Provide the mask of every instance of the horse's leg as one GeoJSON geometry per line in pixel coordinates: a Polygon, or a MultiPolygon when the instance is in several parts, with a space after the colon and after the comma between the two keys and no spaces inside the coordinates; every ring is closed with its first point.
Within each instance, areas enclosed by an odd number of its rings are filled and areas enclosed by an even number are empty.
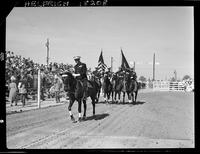
{"type": "Polygon", "coordinates": [[[117,96],[117,91],[114,92],[115,98],[114,96],[114,101],[117,102],[116,98],[117,96]]]}
{"type": "Polygon", "coordinates": [[[95,116],[95,103],[96,103],[94,98],[92,97],[91,97],[93,109],[93,116],[95,116]]]}
{"type": "Polygon", "coordinates": [[[109,101],[110,97],[110,92],[108,92],[107,95],[107,101],[109,101]]]}
{"type": "Polygon", "coordinates": [[[111,93],[112,97],[112,103],[113,101],[113,96],[114,92],[113,89],[111,93]]]}
{"type": "Polygon", "coordinates": [[[100,92],[99,90],[97,93],[97,98],[99,101],[100,92]]]}
{"type": "Polygon", "coordinates": [[[110,100],[110,96],[111,92],[109,91],[107,94],[107,99],[109,103],[110,100]]]}
{"type": "Polygon", "coordinates": [[[69,114],[71,118],[72,122],[75,122],[75,118],[74,118],[72,113],[71,110],[73,104],[75,100],[74,99],[70,99],[69,105],[68,108],[69,114]]]}
{"type": "Polygon", "coordinates": [[[98,103],[99,101],[100,94],[100,90],[99,88],[98,95],[98,103]]]}
{"type": "Polygon", "coordinates": [[[104,102],[106,102],[106,93],[104,91],[104,102]]]}
{"type": "Polygon", "coordinates": [[[123,103],[125,103],[125,92],[123,92],[123,103]]]}
{"type": "Polygon", "coordinates": [[[131,92],[131,98],[133,104],[134,101],[134,92],[131,92]]]}
{"type": "Polygon", "coordinates": [[[97,104],[99,100],[98,96],[98,92],[95,99],[95,100],[97,104]]]}
{"type": "Polygon", "coordinates": [[[131,98],[132,94],[131,92],[127,92],[128,97],[129,101],[130,104],[132,102],[131,98]]]}
{"type": "Polygon", "coordinates": [[[86,113],[87,107],[86,100],[83,100],[84,109],[83,118],[84,120],[86,117],[86,113]]]}
{"type": "Polygon", "coordinates": [[[79,116],[78,121],[81,122],[81,116],[82,118],[81,114],[81,110],[82,100],[80,98],[78,101],[78,111],[79,115],[77,116],[79,116]]]}
{"type": "Polygon", "coordinates": [[[118,102],[120,102],[120,100],[121,92],[118,92],[118,102]]]}
{"type": "Polygon", "coordinates": [[[135,102],[136,102],[138,91],[137,89],[135,92],[135,102]]]}

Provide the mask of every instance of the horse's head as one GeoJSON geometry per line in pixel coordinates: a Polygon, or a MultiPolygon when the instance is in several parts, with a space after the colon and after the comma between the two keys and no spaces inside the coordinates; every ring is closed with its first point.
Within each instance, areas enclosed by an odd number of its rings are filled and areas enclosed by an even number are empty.
{"type": "Polygon", "coordinates": [[[75,79],[71,73],[67,71],[68,72],[65,72],[61,73],[63,82],[64,84],[64,90],[67,91],[71,91],[73,89],[74,89],[75,84],[74,86],[75,79]]]}
{"type": "Polygon", "coordinates": [[[125,73],[124,78],[125,81],[128,82],[129,82],[131,78],[131,74],[129,73],[125,73]]]}
{"type": "Polygon", "coordinates": [[[92,74],[90,79],[91,81],[95,81],[95,77],[96,78],[94,74],[92,74]]]}

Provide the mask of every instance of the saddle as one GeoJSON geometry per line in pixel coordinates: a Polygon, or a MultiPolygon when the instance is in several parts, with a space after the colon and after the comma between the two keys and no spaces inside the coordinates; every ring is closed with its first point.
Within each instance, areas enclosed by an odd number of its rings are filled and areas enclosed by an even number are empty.
{"type": "MultiPolygon", "coordinates": [[[[89,88],[93,88],[93,86],[91,82],[92,81],[87,80],[87,87],[89,88]]],[[[84,81],[79,80],[82,86],[83,86],[83,83],[84,81]]]]}

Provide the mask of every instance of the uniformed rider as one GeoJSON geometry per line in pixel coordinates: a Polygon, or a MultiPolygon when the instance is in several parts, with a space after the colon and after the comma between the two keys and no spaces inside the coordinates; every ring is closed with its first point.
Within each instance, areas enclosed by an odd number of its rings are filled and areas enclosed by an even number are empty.
{"type": "MultiPolygon", "coordinates": [[[[135,85],[138,85],[137,84],[137,76],[135,71],[131,68],[130,68],[125,71],[129,73],[127,74],[130,74],[130,77],[133,82],[135,82],[135,85]]],[[[137,87],[135,86],[135,87],[134,91],[136,91],[137,87]]]]}
{"type": "Polygon", "coordinates": [[[74,66],[74,70],[75,72],[73,74],[74,77],[79,80],[83,83],[83,87],[84,91],[83,97],[86,101],[88,89],[87,81],[88,83],[87,74],[87,68],[86,64],[81,62],[80,59],[82,57],[78,56],[75,56],[74,58],[76,65],[74,66]]]}
{"type": "Polygon", "coordinates": [[[123,77],[125,72],[122,68],[123,67],[119,67],[117,72],[114,73],[119,77],[123,77]]]}

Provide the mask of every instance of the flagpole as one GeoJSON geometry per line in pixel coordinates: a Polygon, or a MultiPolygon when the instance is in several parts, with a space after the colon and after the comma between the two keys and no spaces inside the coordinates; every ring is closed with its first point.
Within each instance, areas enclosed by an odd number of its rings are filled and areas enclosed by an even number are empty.
{"type": "Polygon", "coordinates": [[[113,57],[111,57],[111,74],[113,71],[113,57]]]}
{"type": "MultiPolygon", "coordinates": [[[[122,65],[122,48],[120,46],[121,52],[121,63],[122,65]]],[[[123,66],[121,66],[121,67],[122,67],[123,66]]]]}

